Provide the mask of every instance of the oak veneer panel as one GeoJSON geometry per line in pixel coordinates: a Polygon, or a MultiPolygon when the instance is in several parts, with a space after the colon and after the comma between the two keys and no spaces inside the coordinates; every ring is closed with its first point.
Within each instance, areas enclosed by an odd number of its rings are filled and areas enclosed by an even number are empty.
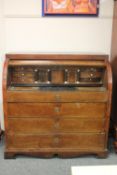
{"type": "Polygon", "coordinates": [[[7,143],[6,147],[10,148],[8,149],[15,148],[25,148],[25,149],[29,148],[29,149],[33,148],[37,149],[42,148],[50,148],[54,147],[54,143],[53,141],[54,137],[51,135],[7,135],[7,143]]]}
{"type": "Polygon", "coordinates": [[[71,133],[76,132],[88,133],[91,132],[104,132],[105,122],[105,120],[99,119],[95,120],[97,119],[86,119],[80,118],[79,120],[75,118],[70,119],[66,118],[67,119],[60,119],[59,123],[58,121],[59,128],[58,126],[59,131],[64,133],[65,132],[70,132],[68,133],[73,132],[71,133]]]}
{"type": "Polygon", "coordinates": [[[58,115],[62,117],[77,117],[92,118],[104,118],[105,114],[106,107],[106,103],[62,103],[59,108],[59,104],[57,108],[59,110],[58,115]],[[92,112],[92,108],[94,109],[92,112]]]}
{"type": "Polygon", "coordinates": [[[8,116],[11,117],[28,117],[26,118],[30,117],[54,117],[56,113],[54,109],[56,105],[53,103],[9,103],[8,108],[8,116]],[[50,115],[51,113],[51,116],[50,115]]]}
{"type": "Polygon", "coordinates": [[[9,103],[8,108],[8,116],[11,117],[48,117],[52,117],[54,118],[55,116],[64,117],[76,117],[93,118],[104,118],[106,109],[106,103],[9,103]],[[93,107],[93,111],[92,109],[93,107]]]}
{"type": "Polygon", "coordinates": [[[54,133],[55,128],[54,127],[55,121],[53,119],[49,118],[19,118],[21,119],[17,118],[12,118],[9,120],[9,124],[8,133],[13,134],[27,134],[31,133],[33,134],[48,133],[54,133]],[[32,124],[33,121],[33,126],[32,124]]]}
{"type": "Polygon", "coordinates": [[[19,118],[11,118],[9,121],[8,133],[11,134],[30,134],[28,133],[37,134],[44,134],[51,133],[51,134],[55,132],[65,133],[70,132],[68,133],[81,132],[104,132],[105,122],[105,120],[97,119],[99,120],[93,119],[84,119],[80,118],[79,120],[74,118],[59,119],[43,118],[19,118]],[[32,124],[33,121],[33,126],[32,124]]]}
{"type": "Polygon", "coordinates": [[[30,148],[28,149],[35,148],[37,149],[42,148],[58,148],[59,146],[59,149],[63,148],[70,149],[68,148],[76,149],[74,148],[81,149],[95,149],[104,148],[105,144],[104,146],[105,135],[103,132],[100,136],[100,134],[73,134],[69,135],[65,134],[55,136],[53,135],[13,135],[7,135],[7,147],[9,147],[9,149],[14,148],[30,148]]]}
{"type": "Polygon", "coordinates": [[[87,61],[87,63],[83,61],[77,61],[79,62],[73,61],[68,61],[70,62],[66,61],[61,61],[63,62],[57,61],[51,61],[53,60],[49,61],[45,61],[41,60],[42,61],[34,60],[36,61],[31,60],[23,61],[23,60],[18,62],[15,60],[16,61],[12,60],[13,61],[9,62],[9,66],[18,66],[22,65],[27,66],[28,64],[28,66],[32,65],[30,66],[35,65],[41,65],[39,66],[46,65],[52,66],[59,65],[63,65],[61,66],[65,65],[64,66],[68,65],[69,66],[73,65],[86,66],[86,63],[88,67],[89,66],[104,67],[105,65],[106,64],[102,61],[97,61],[91,62],[93,61],[87,61]]]}
{"type": "Polygon", "coordinates": [[[61,91],[63,92],[53,91],[54,92],[48,91],[17,91],[13,90],[15,91],[7,91],[7,102],[106,102],[108,99],[108,91],[101,92],[99,91],[90,91],[92,92],[86,91],[76,91],[78,92],[72,91],[61,91]]]}
{"type": "Polygon", "coordinates": [[[65,134],[60,136],[59,141],[60,139],[60,147],[63,148],[70,148],[74,149],[72,148],[85,149],[94,149],[98,148],[97,149],[101,148],[103,149],[105,145],[104,142],[105,138],[105,134],[104,133],[100,134],[87,134],[89,133],[85,134],[87,133],[83,134],[82,133],[80,134],[73,134],[75,135],[70,134],[72,135],[68,134],[70,135],[65,134]]]}

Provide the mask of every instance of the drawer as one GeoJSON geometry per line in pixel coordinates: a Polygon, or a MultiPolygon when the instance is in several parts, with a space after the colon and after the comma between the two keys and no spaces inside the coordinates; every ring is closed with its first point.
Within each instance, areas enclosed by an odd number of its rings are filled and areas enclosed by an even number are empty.
{"type": "Polygon", "coordinates": [[[49,118],[10,118],[8,121],[8,128],[7,133],[12,134],[38,134],[42,133],[46,134],[49,133],[53,133],[54,131],[54,127],[55,123],[53,119],[49,118]]]}
{"type": "Polygon", "coordinates": [[[54,146],[53,137],[54,136],[48,135],[7,135],[6,140],[6,148],[12,149],[15,148],[23,149],[30,148],[28,149],[44,148],[42,149],[47,148],[52,148],[54,146]]]}
{"type": "Polygon", "coordinates": [[[8,116],[11,117],[57,117],[55,116],[64,117],[76,117],[93,118],[104,118],[106,111],[106,103],[9,103],[8,106],[8,116]]]}
{"type": "Polygon", "coordinates": [[[81,132],[103,132],[105,128],[105,121],[103,118],[102,120],[98,119],[99,120],[93,119],[95,120],[90,119],[86,119],[76,118],[78,119],[72,118],[60,119],[42,118],[10,118],[8,121],[8,128],[7,133],[12,134],[46,134],[51,133],[51,134],[55,132],[65,133],[70,132],[68,133],[74,132],[72,133],[81,132]]]}
{"type": "Polygon", "coordinates": [[[15,135],[10,134],[6,136],[6,148],[12,149],[15,148],[20,148],[22,149],[27,148],[31,149],[38,148],[36,149],[43,148],[48,148],[73,149],[89,149],[87,150],[96,149],[104,149],[105,143],[105,135],[104,133],[100,134],[92,134],[88,133],[86,134],[80,133],[78,134],[72,134],[46,135],[15,135]]]}
{"type": "Polygon", "coordinates": [[[21,91],[9,90],[8,92],[7,90],[6,98],[7,102],[106,102],[108,99],[108,91],[83,91],[73,90],[63,91],[65,90],[57,91],[51,91],[45,90],[25,91],[21,91]]]}
{"type": "Polygon", "coordinates": [[[75,149],[75,148],[82,149],[86,149],[90,150],[97,149],[104,149],[105,145],[105,135],[104,133],[98,134],[88,133],[84,134],[86,133],[82,133],[80,134],[72,134],[66,135],[68,134],[60,135],[59,138],[59,144],[60,148],[64,148],[68,149],[66,148],[70,149],[68,148],[75,149]]]}
{"type": "Polygon", "coordinates": [[[81,132],[85,133],[85,132],[89,133],[90,132],[104,132],[105,128],[105,120],[103,119],[86,119],[80,118],[74,119],[76,118],[72,118],[68,119],[59,119],[61,120],[57,123],[55,124],[58,126],[59,130],[61,133],[65,133],[69,132],[70,134],[70,132],[74,133],[81,132]]]}

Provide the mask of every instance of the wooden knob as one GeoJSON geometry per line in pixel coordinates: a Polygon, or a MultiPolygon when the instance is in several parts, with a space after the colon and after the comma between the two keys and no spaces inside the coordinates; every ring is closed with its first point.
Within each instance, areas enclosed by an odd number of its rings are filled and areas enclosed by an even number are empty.
{"type": "Polygon", "coordinates": [[[60,100],[60,95],[58,93],[56,96],[55,94],[55,98],[57,101],[60,100]]]}
{"type": "Polygon", "coordinates": [[[59,107],[55,107],[55,109],[54,109],[56,113],[60,112],[60,108],[59,107]]]}
{"type": "Polygon", "coordinates": [[[54,126],[56,127],[54,128],[59,128],[59,122],[56,122],[54,126]]]}
{"type": "Polygon", "coordinates": [[[57,144],[59,143],[59,138],[56,136],[54,139],[54,143],[57,144]]]}

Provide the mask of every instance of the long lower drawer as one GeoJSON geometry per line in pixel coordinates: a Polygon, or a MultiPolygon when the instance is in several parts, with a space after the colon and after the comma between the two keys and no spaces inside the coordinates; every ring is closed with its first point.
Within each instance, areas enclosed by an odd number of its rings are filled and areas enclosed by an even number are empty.
{"type": "Polygon", "coordinates": [[[45,134],[57,132],[61,133],[65,133],[86,132],[103,132],[105,128],[105,120],[103,119],[93,119],[75,118],[61,118],[57,119],[45,118],[10,118],[8,121],[8,128],[7,133],[16,134],[40,134],[47,133],[45,134]]]}
{"type": "Polygon", "coordinates": [[[27,148],[31,149],[38,148],[50,148],[54,147],[53,136],[51,135],[18,135],[14,134],[16,135],[7,135],[6,138],[6,148],[24,148],[28,149],[27,148]]]}
{"type": "Polygon", "coordinates": [[[6,148],[10,149],[15,148],[15,149],[20,148],[24,149],[41,148],[54,148],[63,149],[61,148],[70,149],[104,149],[105,145],[105,135],[104,133],[100,134],[95,134],[91,133],[85,134],[82,133],[78,134],[69,134],[51,135],[7,135],[6,140],[6,148]]]}
{"type": "Polygon", "coordinates": [[[93,118],[104,118],[106,112],[107,104],[105,103],[8,103],[8,116],[11,117],[53,117],[57,116],[66,117],[76,117],[93,118]]]}
{"type": "Polygon", "coordinates": [[[60,137],[60,143],[59,141],[60,148],[72,148],[87,149],[103,148],[102,149],[105,147],[105,134],[103,133],[97,134],[91,133],[83,134],[85,133],[81,133],[79,134],[69,135],[65,134],[61,136],[60,137]]]}
{"type": "Polygon", "coordinates": [[[11,90],[7,91],[6,98],[7,102],[78,102],[107,102],[108,98],[108,92],[107,90],[103,91],[82,91],[78,90],[64,91],[66,90],[58,91],[39,90],[29,91],[20,91],[11,90]]]}

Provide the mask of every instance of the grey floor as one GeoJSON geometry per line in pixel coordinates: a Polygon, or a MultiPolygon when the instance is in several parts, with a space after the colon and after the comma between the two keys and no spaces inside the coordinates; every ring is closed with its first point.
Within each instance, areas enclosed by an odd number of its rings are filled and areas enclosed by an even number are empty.
{"type": "Polygon", "coordinates": [[[4,153],[3,155],[4,149],[4,141],[0,142],[0,175],[71,175],[71,166],[75,166],[92,165],[116,165],[117,163],[117,154],[115,154],[113,147],[113,141],[114,140],[110,139],[109,146],[109,154],[107,158],[105,159],[100,159],[94,156],[85,156],[76,158],[68,159],[53,158],[49,159],[35,158],[29,157],[19,156],[18,155],[16,159],[8,159],[4,160],[4,153]]]}

